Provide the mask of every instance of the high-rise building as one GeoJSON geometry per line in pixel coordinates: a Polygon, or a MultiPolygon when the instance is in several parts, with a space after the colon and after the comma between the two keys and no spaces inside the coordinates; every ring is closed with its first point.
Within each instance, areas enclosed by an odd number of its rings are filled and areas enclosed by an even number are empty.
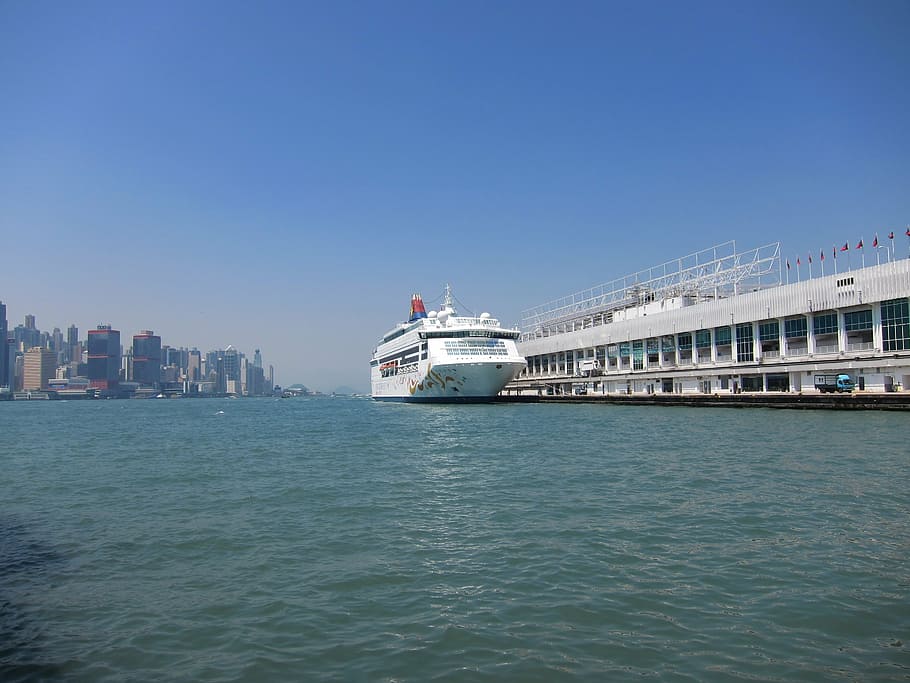
{"type": "Polygon", "coordinates": [[[66,355],[63,340],[63,334],[59,328],[55,327],[51,336],[51,344],[50,348],[54,351],[57,356],[57,363],[62,364],[66,362],[66,355]]]}
{"type": "Polygon", "coordinates": [[[6,316],[6,305],[0,302],[0,386],[10,386],[9,358],[10,354],[8,342],[8,324],[6,316]]]}
{"type": "Polygon", "coordinates": [[[222,369],[224,385],[224,392],[234,394],[241,393],[241,363],[242,355],[230,344],[224,351],[222,355],[222,369]]]}
{"type": "Polygon", "coordinates": [[[41,345],[41,334],[35,325],[35,315],[25,315],[25,325],[17,325],[13,332],[16,346],[18,350],[23,352],[32,347],[41,345]]]}
{"type": "Polygon", "coordinates": [[[87,373],[92,387],[103,389],[114,390],[118,386],[120,366],[120,332],[112,329],[110,325],[100,325],[94,330],[88,330],[88,364],[87,373]]]}
{"type": "Polygon", "coordinates": [[[24,355],[23,368],[23,391],[43,390],[47,388],[49,380],[55,377],[57,362],[56,352],[36,346],[29,349],[24,355]]]}
{"type": "Polygon", "coordinates": [[[260,396],[266,394],[265,383],[263,368],[252,365],[247,365],[246,374],[247,378],[246,382],[247,390],[247,395],[252,396],[260,396]]]}
{"type": "Polygon", "coordinates": [[[202,379],[201,368],[202,362],[201,353],[195,348],[188,352],[188,360],[186,373],[188,381],[197,382],[202,379]]]}
{"type": "Polygon", "coordinates": [[[144,330],[133,336],[132,376],[134,381],[150,386],[157,387],[160,381],[162,351],[161,338],[150,330],[144,330]]]}
{"type": "Polygon", "coordinates": [[[66,362],[72,362],[81,360],[78,356],[76,347],[79,345],[78,332],[78,328],[73,324],[67,329],[66,350],[66,362]]]}
{"type": "Polygon", "coordinates": [[[21,391],[23,387],[24,361],[24,353],[14,350],[11,351],[10,362],[11,366],[10,387],[11,391],[21,391]]]}

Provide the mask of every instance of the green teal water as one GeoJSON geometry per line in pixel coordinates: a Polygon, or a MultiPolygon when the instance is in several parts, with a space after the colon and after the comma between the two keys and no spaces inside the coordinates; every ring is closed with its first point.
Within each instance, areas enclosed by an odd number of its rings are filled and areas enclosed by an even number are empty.
{"type": "Polygon", "coordinates": [[[878,413],[541,405],[421,406],[328,399],[23,402],[0,403],[0,680],[127,681],[518,681],[637,680],[885,681],[910,679],[910,448],[905,415],[878,413]]]}

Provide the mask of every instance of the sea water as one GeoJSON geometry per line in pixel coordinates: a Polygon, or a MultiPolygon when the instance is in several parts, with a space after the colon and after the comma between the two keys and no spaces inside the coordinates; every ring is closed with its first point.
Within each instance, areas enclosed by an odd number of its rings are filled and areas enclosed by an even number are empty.
{"type": "Polygon", "coordinates": [[[769,681],[890,680],[910,678],[910,478],[907,416],[895,413],[711,409],[577,405],[401,405],[350,398],[15,402],[0,404],[0,675],[2,681],[382,681],[761,680],[769,681]]]}

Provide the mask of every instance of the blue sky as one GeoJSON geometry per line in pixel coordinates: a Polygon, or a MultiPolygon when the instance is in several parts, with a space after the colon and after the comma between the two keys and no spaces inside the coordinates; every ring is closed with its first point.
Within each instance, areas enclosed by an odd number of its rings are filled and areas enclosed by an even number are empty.
{"type": "Polygon", "coordinates": [[[904,2],[171,2],[0,2],[0,296],[13,326],[30,312],[44,330],[111,322],[126,337],[150,327],[172,346],[259,348],[283,385],[298,381],[328,392],[341,385],[368,390],[368,358],[380,335],[406,315],[411,291],[435,300],[448,281],[464,306],[517,325],[523,309],[731,239],[744,249],[780,240],[786,257],[900,230],[910,223],[910,3],[904,2]]]}

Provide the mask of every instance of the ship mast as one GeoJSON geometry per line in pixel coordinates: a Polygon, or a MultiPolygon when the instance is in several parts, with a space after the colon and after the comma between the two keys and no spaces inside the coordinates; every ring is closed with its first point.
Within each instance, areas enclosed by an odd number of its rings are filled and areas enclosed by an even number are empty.
{"type": "Polygon", "coordinates": [[[454,315],[453,297],[451,293],[451,288],[448,282],[445,286],[444,299],[443,306],[443,310],[451,309],[454,315]]]}

